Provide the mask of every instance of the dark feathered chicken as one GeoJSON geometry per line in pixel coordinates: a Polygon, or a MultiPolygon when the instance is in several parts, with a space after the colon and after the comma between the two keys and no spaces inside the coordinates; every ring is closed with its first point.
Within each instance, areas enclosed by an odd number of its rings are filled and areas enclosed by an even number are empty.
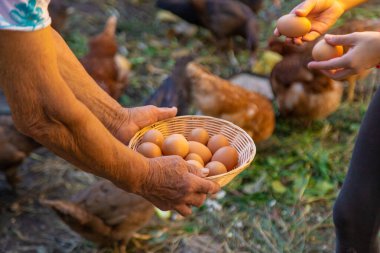
{"type": "Polygon", "coordinates": [[[66,224],[75,231],[87,239],[95,242],[103,246],[111,246],[115,243],[119,245],[119,252],[126,252],[126,245],[135,232],[143,227],[152,217],[154,213],[154,208],[151,203],[139,196],[124,191],[117,187],[107,180],[102,180],[75,195],[74,195],[70,201],[58,200],[41,200],[42,203],[53,208],[66,224]]]}
{"type": "Polygon", "coordinates": [[[29,154],[31,152],[35,149],[39,147],[40,145],[30,138],[18,132],[14,125],[12,118],[9,114],[10,113],[9,108],[2,93],[0,91],[0,171],[3,171],[9,184],[15,189],[16,184],[18,181],[17,172],[17,168],[29,154]]]}
{"type": "Polygon", "coordinates": [[[258,45],[258,40],[257,36],[259,28],[256,16],[248,6],[236,0],[185,0],[181,1],[177,0],[158,0],[156,3],[157,7],[170,11],[189,22],[206,28],[211,31],[214,36],[220,41],[226,40],[234,36],[241,36],[246,39],[248,48],[253,52],[255,51],[258,45]]]}
{"type": "Polygon", "coordinates": [[[175,106],[179,109],[177,115],[184,115],[189,114],[189,110],[191,105],[191,84],[189,80],[186,76],[186,64],[193,60],[193,57],[189,56],[178,59],[176,63],[172,72],[170,76],[166,78],[158,89],[145,101],[145,105],[153,105],[161,107],[170,107],[175,106]]]}
{"type": "Polygon", "coordinates": [[[262,7],[263,3],[263,0],[238,0],[241,2],[245,4],[250,7],[253,12],[258,13],[262,7]]]}
{"type": "Polygon", "coordinates": [[[48,8],[50,16],[52,20],[51,26],[56,30],[56,31],[61,32],[64,27],[65,24],[68,16],[69,11],[68,5],[61,0],[51,0],[48,8]]]}

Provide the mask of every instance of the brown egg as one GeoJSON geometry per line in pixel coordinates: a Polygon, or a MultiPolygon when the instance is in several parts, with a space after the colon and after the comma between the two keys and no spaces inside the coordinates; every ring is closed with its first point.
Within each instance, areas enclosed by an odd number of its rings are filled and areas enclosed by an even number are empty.
{"type": "Polygon", "coordinates": [[[279,18],[277,22],[277,28],[279,32],[283,35],[287,37],[294,38],[301,37],[307,34],[311,29],[311,24],[309,20],[305,17],[300,17],[294,14],[288,14],[279,18]]]}
{"type": "Polygon", "coordinates": [[[193,141],[189,141],[189,152],[192,153],[198,154],[202,159],[204,162],[205,163],[206,163],[211,159],[212,155],[210,151],[206,146],[201,143],[193,141]]]}
{"type": "Polygon", "coordinates": [[[224,164],[228,171],[232,170],[237,164],[238,162],[238,153],[235,148],[234,148],[230,146],[226,146],[228,147],[223,147],[216,151],[212,158],[212,161],[218,161],[224,164]]]}
{"type": "Polygon", "coordinates": [[[192,130],[188,138],[189,141],[195,141],[203,144],[206,145],[209,139],[209,135],[207,131],[203,128],[196,128],[192,130]]]}
{"type": "Polygon", "coordinates": [[[202,157],[195,153],[191,153],[187,155],[185,159],[185,160],[189,161],[187,160],[193,160],[197,161],[203,166],[204,166],[204,162],[202,158],[202,157]]]}
{"type": "Polygon", "coordinates": [[[228,139],[224,136],[220,134],[212,136],[208,142],[207,146],[213,154],[219,149],[222,147],[230,145],[228,139]]]}
{"type": "Polygon", "coordinates": [[[333,46],[329,44],[323,39],[322,39],[315,45],[312,51],[312,55],[314,60],[319,61],[324,61],[339,57],[343,55],[343,47],[341,46],[333,46]]]}
{"type": "Polygon", "coordinates": [[[225,173],[227,173],[227,170],[223,163],[216,161],[211,161],[213,162],[209,162],[205,167],[209,169],[209,172],[208,177],[217,175],[225,173]]]}
{"type": "Polygon", "coordinates": [[[160,131],[156,129],[152,129],[148,131],[143,135],[142,142],[150,142],[155,144],[161,148],[164,140],[164,137],[160,131]]]}
{"type": "Polygon", "coordinates": [[[140,144],[137,149],[138,152],[148,158],[153,158],[162,156],[162,153],[160,147],[153,143],[147,142],[140,144]]]}
{"type": "Polygon", "coordinates": [[[164,141],[162,147],[162,151],[164,155],[178,155],[182,157],[185,157],[189,152],[189,145],[187,141],[183,135],[179,134],[175,134],[168,136],[164,141]]]}
{"type": "Polygon", "coordinates": [[[197,169],[201,169],[205,167],[202,165],[202,164],[195,160],[188,160],[187,163],[188,163],[195,166],[197,169]]]}

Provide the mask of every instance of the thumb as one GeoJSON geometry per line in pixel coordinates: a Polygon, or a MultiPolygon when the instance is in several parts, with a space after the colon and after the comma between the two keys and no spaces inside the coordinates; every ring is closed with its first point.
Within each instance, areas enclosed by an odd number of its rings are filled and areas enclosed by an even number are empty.
{"type": "Polygon", "coordinates": [[[169,118],[175,117],[177,113],[177,108],[175,107],[167,108],[169,107],[161,107],[163,108],[158,108],[157,111],[158,112],[157,117],[158,121],[163,120],[169,118]]]}
{"type": "Polygon", "coordinates": [[[317,0],[306,0],[297,7],[294,10],[294,11],[297,16],[304,17],[308,16],[309,14],[314,8],[316,6],[317,0]]]}
{"type": "Polygon", "coordinates": [[[356,40],[354,35],[353,34],[341,35],[333,35],[327,34],[323,37],[326,41],[328,43],[335,46],[338,45],[347,46],[351,46],[355,44],[356,40]]]}
{"type": "Polygon", "coordinates": [[[206,177],[209,173],[209,169],[207,168],[203,168],[199,169],[194,166],[190,164],[188,166],[188,171],[193,174],[202,178],[206,177]]]}

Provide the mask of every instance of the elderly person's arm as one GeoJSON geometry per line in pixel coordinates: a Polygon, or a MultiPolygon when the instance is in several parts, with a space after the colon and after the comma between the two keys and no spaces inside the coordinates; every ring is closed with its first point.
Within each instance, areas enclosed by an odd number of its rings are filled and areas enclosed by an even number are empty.
{"type": "Polygon", "coordinates": [[[191,213],[190,205],[198,206],[202,204],[207,194],[216,192],[219,188],[216,184],[190,173],[193,168],[189,166],[180,157],[168,157],[153,159],[147,159],[129,149],[112,135],[84,103],[80,101],[67,84],[61,74],[53,35],[50,28],[46,28],[32,32],[0,31],[0,82],[9,103],[15,123],[19,130],[33,138],[57,154],[84,170],[108,179],[127,191],[139,194],[151,201],[161,209],[175,209],[185,216],[191,213]]]}
{"type": "Polygon", "coordinates": [[[72,91],[78,100],[82,102],[106,127],[111,133],[121,141],[126,144],[135,133],[142,128],[160,120],[176,116],[176,108],[158,108],[154,106],[149,106],[133,108],[124,108],[116,101],[105,92],[99,86],[85,70],[82,65],[72,52],[60,35],[51,28],[57,55],[57,62],[60,74],[72,91]]]}

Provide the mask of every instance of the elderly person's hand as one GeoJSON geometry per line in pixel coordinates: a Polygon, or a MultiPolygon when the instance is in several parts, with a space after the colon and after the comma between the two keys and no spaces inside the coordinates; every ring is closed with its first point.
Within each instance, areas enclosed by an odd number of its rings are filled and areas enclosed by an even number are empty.
{"type": "Polygon", "coordinates": [[[357,32],[352,34],[342,35],[326,35],[325,38],[326,42],[332,45],[340,45],[350,47],[347,53],[340,57],[326,61],[316,62],[310,62],[308,67],[314,69],[321,70],[324,74],[333,79],[340,80],[352,75],[358,74],[375,66],[380,63],[380,32],[357,32]]]}
{"type": "MultiPolygon", "coordinates": [[[[147,172],[133,192],[142,196],[151,202],[156,206],[162,210],[177,210],[182,216],[187,216],[192,213],[191,206],[200,207],[205,201],[207,194],[213,194],[220,190],[220,186],[218,184],[203,178],[208,175],[209,171],[207,168],[202,169],[198,169],[188,163],[182,158],[178,156],[168,156],[151,159],[149,159],[149,164],[147,172]]],[[[122,182],[119,186],[123,187],[122,182]]]]}
{"type": "MultiPolygon", "coordinates": [[[[298,38],[287,38],[288,41],[291,41],[296,44],[302,44],[303,41],[313,41],[321,35],[327,32],[327,31],[337,20],[344,12],[352,7],[361,3],[366,2],[366,0],[306,0],[294,8],[291,12],[301,17],[306,17],[310,20],[311,24],[311,31],[307,34],[302,37],[298,38]]],[[[276,36],[281,36],[277,28],[273,31],[276,36]]]]}

